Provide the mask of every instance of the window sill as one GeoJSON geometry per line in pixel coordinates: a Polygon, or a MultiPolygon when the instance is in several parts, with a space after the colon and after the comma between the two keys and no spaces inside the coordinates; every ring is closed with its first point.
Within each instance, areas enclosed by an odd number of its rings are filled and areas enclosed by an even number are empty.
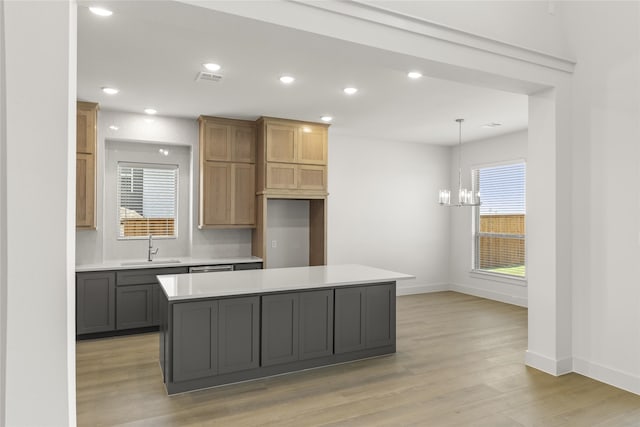
{"type": "Polygon", "coordinates": [[[497,273],[493,273],[479,270],[471,270],[469,273],[470,276],[478,279],[487,280],[513,285],[527,287],[527,278],[519,278],[512,276],[497,273]]]}

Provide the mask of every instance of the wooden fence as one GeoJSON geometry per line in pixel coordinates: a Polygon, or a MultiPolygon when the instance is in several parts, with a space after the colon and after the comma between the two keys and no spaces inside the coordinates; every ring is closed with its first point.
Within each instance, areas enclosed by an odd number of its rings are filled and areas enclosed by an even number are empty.
{"type": "Polygon", "coordinates": [[[157,236],[173,236],[175,233],[175,218],[127,218],[121,220],[121,225],[124,237],[146,236],[150,234],[157,236]]]}
{"type": "Polygon", "coordinates": [[[525,263],[525,243],[524,238],[520,237],[525,235],[525,215],[481,215],[480,220],[480,233],[487,233],[498,234],[501,236],[480,236],[478,244],[479,254],[479,267],[482,269],[489,269],[522,265],[525,263]]]}

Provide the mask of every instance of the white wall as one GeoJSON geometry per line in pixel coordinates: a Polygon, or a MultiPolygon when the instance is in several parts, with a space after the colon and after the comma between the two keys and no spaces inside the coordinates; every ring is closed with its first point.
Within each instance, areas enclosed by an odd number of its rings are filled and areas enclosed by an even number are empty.
{"type": "Polygon", "coordinates": [[[76,234],[76,264],[88,264],[99,263],[106,259],[140,258],[146,254],[145,243],[140,241],[117,242],[113,232],[108,231],[112,221],[106,212],[112,212],[107,200],[110,204],[115,196],[107,190],[114,184],[105,181],[106,149],[106,141],[163,144],[181,146],[191,150],[189,164],[190,175],[189,214],[190,224],[186,234],[181,233],[180,240],[157,240],[156,243],[160,250],[159,256],[191,256],[196,258],[250,256],[251,252],[251,229],[215,230],[200,230],[197,226],[197,215],[199,180],[199,166],[197,161],[198,145],[198,124],[196,119],[189,119],[160,116],[152,117],[142,114],[100,110],[98,116],[97,206],[97,230],[79,230],[76,234]],[[109,129],[111,125],[117,126],[118,130],[109,129]]]}
{"type": "MultiPolygon", "coordinates": [[[[515,280],[490,278],[489,276],[471,273],[473,240],[472,235],[473,213],[472,208],[450,208],[451,223],[450,281],[452,290],[493,299],[523,306],[527,306],[527,291],[526,284],[515,280]]],[[[492,164],[526,160],[527,154],[527,131],[522,131],[489,139],[462,144],[462,176],[468,180],[462,185],[470,188],[471,169],[488,166],[492,164]]],[[[458,183],[458,148],[454,147],[451,162],[451,181],[449,186],[452,190],[452,198],[458,183]]]]}
{"type": "Polygon", "coordinates": [[[437,204],[438,189],[449,185],[450,149],[446,147],[356,138],[333,134],[330,129],[329,148],[328,254],[328,264],[357,263],[415,275],[415,280],[398,282],[398,293],[406,293],[445,289],[448,281],[449,227],[449,213],[437,204]]]}
{"type": "Polygon", "coordinates": [[[581,373],[640,394],[640,287],[637,280],[640,274],[640,166],[640,2],[605,2],[583,3],[563,2],[561,9],[578,63],[573,78],[572,116],[574,137],[573,236],[573,347],[574,369],[581,373]]]}
{"type": "Polygon", "coordinates": [[[309,200],[270,199],[267,206],[267,268],[292,267],[309,266],[309,200]]]}
{"type": "Polygon", "coordinates": [[[2,180],[0,227],[3,242],[1,287],[2,291],[4,341],[0,357],[4,372],[1,398],[0,425],[13,427],[28,426],[62,426],[75,425],[75,312],[74,268],[75,192],[76,6],[73,2],[3,2],[4,13],[0,22],[5,83],[0,92],[5,117],[2,121],[2,180]],[[47,78],[43,78],[43,64],[46,64],[47,78]]]}
{"type": "Polygon", "coordinates": [[[154,238],[153,246],[159,250],[156,258],[178,257],[190,254],[191,228],[191,175],[190,171],[191,155],[191,147],[187,146],[117,141],[107,141],[105,155],[103,227],[104,233],[104,260],[133,259],[145,260],[148,254],[148,242],[147,238],[118,240],[119,228],[119,210],[117,200],[118,162],[147,163],[173,165],[178,165],[177,217],[176,238],[154,238]],[[160,153],[159,149],[165,149],[170,153],[166,156],[160,153]]]}

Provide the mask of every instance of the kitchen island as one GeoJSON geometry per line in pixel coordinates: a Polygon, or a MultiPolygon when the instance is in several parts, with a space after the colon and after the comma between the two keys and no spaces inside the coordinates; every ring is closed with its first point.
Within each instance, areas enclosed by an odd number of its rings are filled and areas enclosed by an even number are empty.
{"type": "Polygon", "coordinates": [[[395,353],[396,281],[414,276],[360,265],[335,265],[212,273],[165,275],[158,277],[163,292],[160,311],[160,362],[168,395],[172,394],[371,357],[395,353]]]}

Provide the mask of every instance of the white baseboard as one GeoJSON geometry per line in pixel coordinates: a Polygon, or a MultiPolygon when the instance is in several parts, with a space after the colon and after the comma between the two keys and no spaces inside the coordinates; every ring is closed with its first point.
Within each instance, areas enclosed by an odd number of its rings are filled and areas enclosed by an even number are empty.
{"type": "Polygon", "coordinates": [[[493,300],[506,303],[523,307],[527,307],[527,298],[491,291],[466,285],[452,284],[448,286],[448,290],[493,300]]]}
{"type": "Polygon", "coordinates": [[[414,284],[403,286],[402,282],[397,282],[396,294],[397,296],[418,294],[425,293],[438,292],[451,290],[450,289],[449,285],[445,283],[423,284],[414,284]]]}
{"type": "Polygon", "coordinates": [[[640,395],[640,377],[632,374],[591,362],[578,358],[573,358],[573,370],[577,373],[624,390],[640,395]]]}
{"type": "Polygon", "coordinates": [[[556,359],[552,359],[534,352],[527,350],[525,353],[525,363],[526,365],[555,376],[559,376],[573,372],[573,358],[556,359]]]}

